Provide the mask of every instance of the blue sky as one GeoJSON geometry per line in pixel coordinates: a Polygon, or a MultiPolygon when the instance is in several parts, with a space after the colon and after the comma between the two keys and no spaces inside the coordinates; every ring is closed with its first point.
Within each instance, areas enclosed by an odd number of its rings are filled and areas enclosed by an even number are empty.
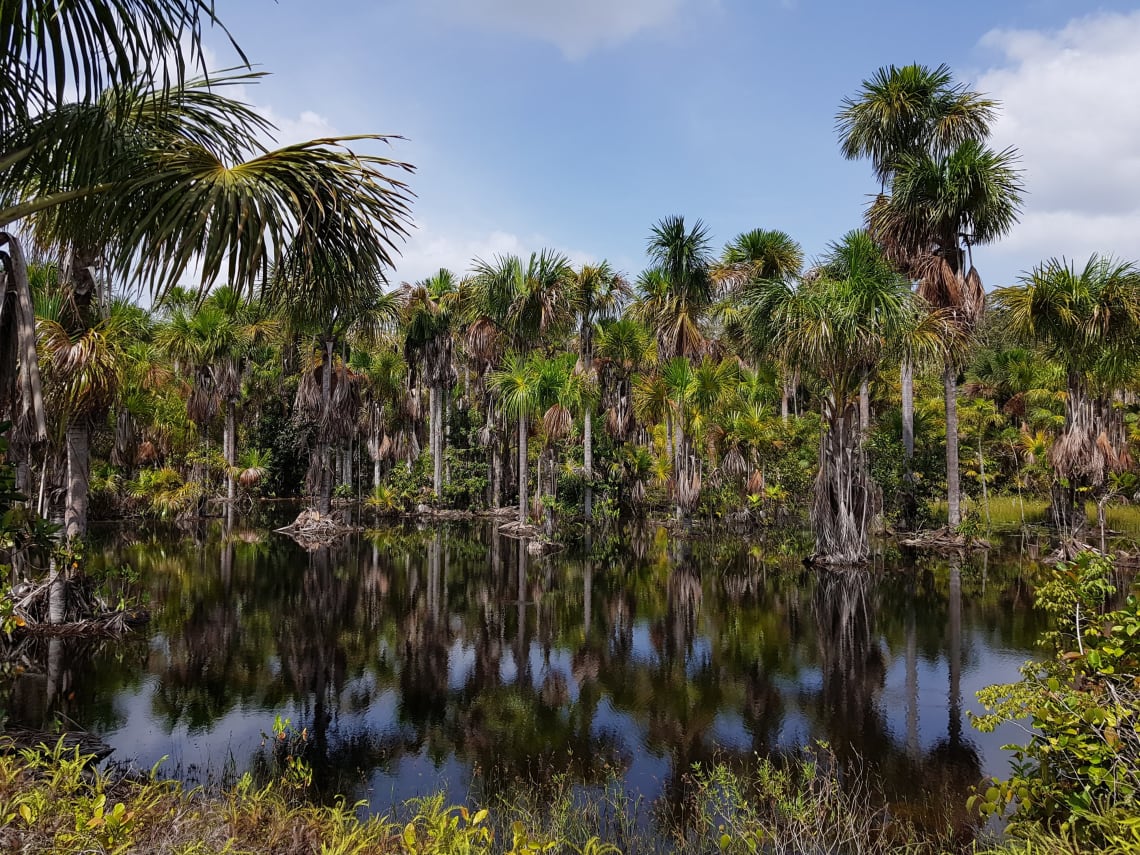
{"type": "MultiPolygon", "coordinates": [[[[994,143],[1019,146],[1028,194],[1023,221],[1006,241],[974,254],[987,286],[1003,285],[1043,257],[1103,252],[1140,259],[1140,7],[1135,3],[1058,0],[965,0],[956,4],[779,0],[328,0],[320,5],[291,0],[218,3],[223,19],[252,60],[272,75],[245,95],[277,121],[284,141],[335,134],[375,132],[403,135],[390,154],[415,164],[416,228],[392,280],[420,279],[442,265],[463,271],[473,257],[554,247],[577,261],[607,258],[632,276],[643,268],[646,236],[653,221],[671,213],[706,221],[718,247],[741,231],[760,226],[787,230],[814,256],[859,222],[869,194],[876,189],[868,166],[840,158],[833,125],[839,102],[880,65],[946,62],[961,79],[1003,100],[994,143]]],[[[211,37],[216,66],[233,64],[223,38],[211,37]]]]}

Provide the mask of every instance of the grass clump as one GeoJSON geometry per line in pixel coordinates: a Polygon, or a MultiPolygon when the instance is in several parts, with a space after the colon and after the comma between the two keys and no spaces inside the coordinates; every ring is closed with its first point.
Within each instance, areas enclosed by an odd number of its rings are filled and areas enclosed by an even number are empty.
{"type": "Polygon", "coordinates": [[[578,848],[542,837],[518,821],[504,834],[495,835],[487,810],[470,813],[465,807],[445,808],[441,795],[409,804],[413,815],[406,823],[385,817],[359,818],[356,806],[340,800],[331,805],[311,805],[284,779],[258,787],[248,773],[232,788],[217,792],[186,788],[178,781],[160,780],[156,769],[145,775],[118,776],[91,768],[91,758],[61,745],[51,750],[27,750],[0,755],[0,852],[59,854],[86,853],[169,855],[354,855],[482,855],[488,853],[560,852],[599,855],[618,851],[595,839],[578,848]]]}

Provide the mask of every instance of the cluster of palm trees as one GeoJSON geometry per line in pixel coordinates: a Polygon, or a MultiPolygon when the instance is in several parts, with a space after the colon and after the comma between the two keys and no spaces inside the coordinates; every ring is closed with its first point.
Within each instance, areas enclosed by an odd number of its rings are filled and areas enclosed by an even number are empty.
{"type": "MultiPolygon", "coordinates": [[[[409,218],[410,191],[396,175],[408,165],[350,150],[347,145],[386,138],[378,136],[319,140],[271,150],[264,145],[273,127],[245,104],[226,95],[227,87],[254,82],[259,75],[241,70],[206,76],[202,38],[206,26],[221,27],[212,3],[201,0],[97,0],[58,4],[27,1],[6,4],[0,25],[0,256],[4,281],[0,293],[0,413],[12,420],[12,446],[18,459],[35,459],[48,441],[32,291],[25,249],[26,242],[57,258],[54,327],[38,333],[51,347],[51,369],[66,406],[54,413],[53,426],[66,437],[68,479],[66,529],[69,538],[83,535],[88,433],[110,403],[108,284],[144,286],[158,297],[196,266],[202,291],[222,277],[239,290],[268,281],[267,293],[275,300],[293,299],[303,282],[318,310],[339,302],[352,281],[374,283],[391,262],[409,218]]],[[[232,384],[222,383],[218,393],[232,395],[232,384]]]]}
{"type": "Polygon", "coordinates": [[[1079,270],[1067,261],[1049,261],[987,303],[971,248],[1000,239],[1016,223],[1023,193],[1015,153],[986,146],[997,104],[956,82],[946,67],[884,67],[842,104],[837,125],[844,156],[869,159],[880,187],[863,224],[809,264],[789,234],[768,228],[743,232],[716,254],[705,226],[668,216],[650,228],[647,270],[630,278],[603,262],[575,267],[557,251],[473,261],[470,268],[390,289],[385,276],[408,221],[409,191],[396,177],[407,165],[347,150],[354,137],[265,150],[266,121],[224,92],[257,76],[238,71],[192,80],[214,6],[197,0],[92,0],[55,9],[24,2],[2,21],[4,86],[22,94],[0,111],[1,415],[12,419],[11,449],[20,488],[46,515],[61,511],[68,538],[84,535],[95,459],[95,493],[120,503],[128,493],[158,512],[195,513],[212,497],[233,508],[243,488],[309,495],[324,516],[337,496],[370,493],[373,507],[499,507],[513,494],[519,525],[554,522],[554,511],[666,510],[684,524],[699,514],[755,519],[797,504],[809,511],[820,561],[847,564],[865,560],[874,519],[893,508],[912,527],[936,484],[945,483],[949,525],[961,524],[963,485],[982,490],[1051,491],[1054,521],[1079,534],[1083,499],[1128,496],[1140,297],[1136,267],[1096,257],[1079,270]],[[149,311],[111,295],[138,285],[152,293],[149,311]],[[202,273],[197,294],[172,287],[193,265],[202,273]],[[188,37],[184,59],[163,65],[156,57],[188,37]],[[897,449],[903,472],[897,485],[883,480],[897,449]],[[946,459],[939,471],[922,452],[933,444],[946,459]],[[941,407],[930,407],[934,376],[940,378],[941,407]]]}

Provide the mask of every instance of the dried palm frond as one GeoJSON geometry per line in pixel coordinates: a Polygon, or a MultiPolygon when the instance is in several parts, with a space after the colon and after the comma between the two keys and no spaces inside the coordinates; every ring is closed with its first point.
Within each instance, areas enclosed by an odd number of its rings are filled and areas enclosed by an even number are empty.
{"type": "Polygon", "coordinates": [[[725,454],[721,463],[721,467],[728,476],[734,478],[742,477],[747,471],[747,463],[738,446],[733,445],[725,454]]]}
{"type": "Polygon", "coordinates": [[[149,440],[145,440],[139,444],[136,457],[136,461],[140,464],[145,464],[150,463],[156,460],[158,456],[158,451],[154,443],[149,440]]]}
{"type": "Polygon", "coordinates": [[[1074,425],[1057,439],[1050,448],[1049,457],[1059,477],[1073,479],[1087,479],[1094,487],[1103,483],[1106,463],[1105,455],[1089,432],[1076,425],[1074,425]]]}
{"type": "Polygon", "coordinates": [[[543,426],[549,441],[556,441],[563,438],[568,434],[573,423],[573,418],[568,408],[558,404],[554,404],[545,413],[543,417],[543,426]]]}

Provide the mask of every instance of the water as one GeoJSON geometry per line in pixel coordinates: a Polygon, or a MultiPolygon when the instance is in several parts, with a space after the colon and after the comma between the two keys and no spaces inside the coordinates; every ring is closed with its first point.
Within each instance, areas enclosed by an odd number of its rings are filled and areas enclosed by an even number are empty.
{"type": "Polygon", "coordinates": [[[12,722],[40,728],[68,721],[101,734],[118,757],[148,767],[164,759],[166,769],[191,781],[221,780],[253,765],[277,715],[309,730],[316,785],[323,794],[345,793],[383,814],[398,800],[443,790],[452,802],[475,800],[558,778],[589,786],[616,776],[648,804],[669,808],[683,803],[692,764],[717,759],[739,764],[823,740],[842,758],[860,756],[898,812],[922,817],[938,804],[960,818],[968,792],[983,776],[1005,774],[1009,760],[1000,745],[1023,738],[1016,729],[981,735],[967,722],[978,688],[1015,679],[1045,621],[1031,606],[1034,582],[1042,572],[1033,545],[1010,539],[1001,548],[955,560],[883,552],[866,573],[840,574],[806,569],[783,547],[749,544],[728,535],[679,543],[654,525],[625,529],[593,544],[593,561],[577,550],[535,558],[485,523],[396,526],[310,553],[267,529],[234,529],[214,523],[185,530],[114,528],[101,532],[91,566],[133,566],[155,617],[131,642],[57,642],[53,657],[46,641],[29,650],[30,670],[0,685],[0,701],[12,722]]]}

